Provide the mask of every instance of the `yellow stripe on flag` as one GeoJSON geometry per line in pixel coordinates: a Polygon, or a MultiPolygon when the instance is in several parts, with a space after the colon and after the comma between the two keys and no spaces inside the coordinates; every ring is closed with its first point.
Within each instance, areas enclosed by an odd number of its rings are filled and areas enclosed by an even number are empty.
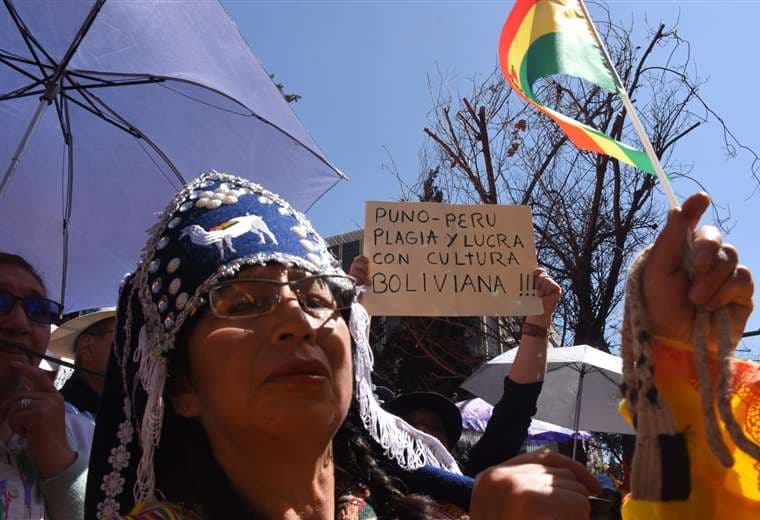
{"type": "Polygon", "coordinates": [[[627,156],[610,138],[604,138],[588,131],[588,136],[601,148],[606,155],[616,158],[629,164],[633,164],[627,156]]]}
{"type": "MultiPolygon", "coordinates": [[[[526,14],[513,40],[508,53],[508,64],[518,70],[529,47],[538,39],[547,34],[561,31],[565,33],[583,35],[587,38],[591,36],[588,24],[579,5],[576,0],[539,0],[526,14]]],[[[514,79],[519,82],[519,77],[514,79]]]]}

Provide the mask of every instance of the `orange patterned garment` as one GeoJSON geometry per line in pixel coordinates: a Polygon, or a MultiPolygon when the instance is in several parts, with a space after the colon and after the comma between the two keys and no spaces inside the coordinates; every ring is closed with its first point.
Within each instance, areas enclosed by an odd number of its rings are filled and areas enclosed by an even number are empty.
{"type": "MultiPolygon", "coordinates": [[[[714,519],[747,520],[760,518],[760,462],[737,449],[720,425],[724,438],[735,459],[734,465],[729,468],[723,467],[711,452],[706,439],[697,378],[691,346],[658,337],[651,347],[656,368],[655,377],[657,389],[669,404],[679,429],[684,432],[688,447],[691,477],[691,492],[688,501],[659,502],[628,499],[623,504],[623,518],[627,520],[714,519]]],[[[748,361],[731,360],[731,389],[733,413],[748,439],[760,445],[760,365],[748,361]]],[[[710,367],[713,380],[717,382],[717,358],[712,352],[710,367]]],[[[630,422],[625,406],[621,404],[621,411],[630,422]]]]}

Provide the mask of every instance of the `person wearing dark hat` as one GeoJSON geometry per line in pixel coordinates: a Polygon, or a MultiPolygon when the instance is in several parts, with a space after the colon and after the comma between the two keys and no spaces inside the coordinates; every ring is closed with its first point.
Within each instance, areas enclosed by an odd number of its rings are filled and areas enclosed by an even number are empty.
{"type": "MultiPolygon", "coordinates": [[[[73,358],[78,366],[93,372],[105,374],[110,354],[115,318],[115,306],[94,312],[82,315],[63,323],[52,333],[49,350],[60,357],[73,358]]],[[[103,388],[103,378],[98,376],[80,371],[75,371],[60,390],[66,401],[74,405],[81,411],[90,413],[94,417],[97,412],[100,398],[103,388]]]]}
{"type": "Polygon", "coordinates": [[[378,386],[376,385],[374,389],[374,393],[377,401],[382,405],[386,402],[391,400],[395,397],[393,391],[388,388],[384,386],[378,386]]]}
{"type": "Polygon", "coordinates": [[[384,408],[391,413],[400,417],[416,428],[436,438],[451,452],[459,439],[462,431],[462,420],[461,413],[454,403],[442,395],[434,392],[413,392],[402,394],[383,404],[384,408]]]}
{"type": "Polygon", "coordinates": [[[62,306],[48,298],[42,278],[25,259],[17,255],[0,252],[0,498],[2,519],[19,520],[50,518],[59,519],[74,519],[83,517],[84,492],[93,426],[93,422],[65,402],[45,372],[38,367],[40,355],[44,354],[50,337],[50,326],[60,315],[62,306]]]}

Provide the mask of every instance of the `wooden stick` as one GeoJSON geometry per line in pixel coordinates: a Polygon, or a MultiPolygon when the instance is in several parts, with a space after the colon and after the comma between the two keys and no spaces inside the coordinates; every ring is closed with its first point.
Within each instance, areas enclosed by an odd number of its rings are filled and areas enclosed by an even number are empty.
{"type": "Polygon", "coordinates": [[[82,367],[73,363],[68,362],[55,357],[39,353],[22,345],[0,340],[0,345],[3,347],[16,349],[23,352],[28,355],[43,359],[49,362],[91,375],[97,377],[104,378],[105,374],[82,367]]]}
{"type": "Polygon", "coordinates": [[[657,176],[664,190],[671,208],[675,208],[679,206],[670,182],[665,173],[636,111],[631,102],[624,85],[610,57],[605,45],[592,20],[583,0],[578,0],[584,15],[591,29],[593,35],[602,51],[603,55],[608,67],[612,72],[615,80],[619,95],[622,101],[626,111],[646,153],[655,170],[657,176]]]}

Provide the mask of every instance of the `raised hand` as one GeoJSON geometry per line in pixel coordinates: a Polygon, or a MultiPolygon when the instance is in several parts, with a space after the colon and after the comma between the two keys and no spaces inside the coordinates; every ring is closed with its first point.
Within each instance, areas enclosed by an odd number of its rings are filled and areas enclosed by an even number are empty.
{"type": "Polygon", "coordinates": [[[537,268],[534,273],[536,295],[542,299],[544,313],[541,315],[527,317],[526,322],[535,324],[547,329],[551,325],[553,313],[562,294],[562,290],[558,283],[553,280],[543,268],[537,268]]]}
{"type": "Polygon", "coordinates": [[[589,518],[590,504],[588,497],[601,492],[601,485],[582,465],[566,457],[548,450],[544,450],[518,456],[502,464],[489,468],[479,474],[474,485],[470,507],[470,519],[475,520],[493,520],[520,519],[543,520],[585,520],[589,518]]]}
{"type": "MultiPolygon", "coordinates": [[[[643,297],[647,312],[647,319],[652,333],[687,343],[691,343],[696,305],[703,305],[707,311],[712,312],[723,306],[727,306],[731,320],[732,339],[737,342],[752,311],[753,282],[749,268],[738,264],[738,255],[735,248],[723,242],[719,230],[712,226],[704,226],[695,230],[698,221],[709,205],[709,197],[704,193],[698,193],[686,199],[681,207],[671,211],[666,225],[658,237],[647,261],[643,284],[643,297]],[[686,265],[691,265],[692,278],[687,270],[686,265]],[[689,236],[693,244],[689,248],[689,236]]],[[[713,323],[711,337],[713,345],[717,328],[713,323]]]]}
{"type": "Polygon", "coordinates": [[[41,369],[21,362],[12,362],[10,366],[18,372],[20,383],[17,390],[12,392],[0,406],[0,422],[6,419],[12,431],[26,440],[26,450],[31,461],[42,479],[49,478],[58,474],[65,469],[75,460],[76,454],[69,446],[66,436],[64,399],[41,369]]]}
{"type": "Polygon", "coordinates": [[[348,274],[356,279],[358,285],[369,285],[369,259],[365,256],[361,255],[354,258],[350,267],[348,274]]]}

